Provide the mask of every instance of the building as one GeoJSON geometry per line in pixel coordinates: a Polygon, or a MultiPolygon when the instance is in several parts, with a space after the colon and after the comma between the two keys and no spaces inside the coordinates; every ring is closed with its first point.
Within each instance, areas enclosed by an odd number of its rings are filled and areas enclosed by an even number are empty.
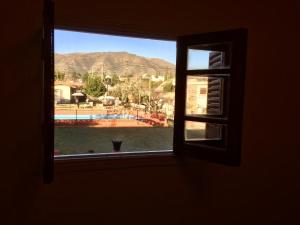
{"type": "Polygon", "coordinates": [[[206,114],[207,112],[207,98],[208,84],[208,80],[207,78],[189,77],[188,79],[187,86],[188,84],[187,90],[188,90],[186,99],[187,103],[186,114],[206,114]]]}
{"type": "Polygon", "coordinates": [[[163,75],[151,75],[151,81],[156,82],[163,82],[165,80],[165,76],[163,75]]]}
{"type": "Polygon", "coordinates": [[[67,85],[56,85],[54,86],[55,98],[55,103],[58,104],[66,104],[71,103],[71,87],[67,85]]]}

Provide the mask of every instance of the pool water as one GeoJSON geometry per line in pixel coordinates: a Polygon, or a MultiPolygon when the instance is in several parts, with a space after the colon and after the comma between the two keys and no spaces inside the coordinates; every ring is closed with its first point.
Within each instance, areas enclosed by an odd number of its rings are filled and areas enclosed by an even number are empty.
{"type": "Polygon", "coordinates": [[[56,120],[77,120],[75,119],[82,120],[90,120],[107,119],[135,119],[138,117],[128,114],[97,114],[93,115],[55,115],[54,118],[56,120]]]}

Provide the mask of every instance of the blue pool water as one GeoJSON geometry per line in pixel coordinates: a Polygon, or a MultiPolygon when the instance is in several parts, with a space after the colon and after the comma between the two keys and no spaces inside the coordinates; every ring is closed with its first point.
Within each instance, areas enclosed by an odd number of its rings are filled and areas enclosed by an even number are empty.
{"type": "Polygon", "coordinates": [[[136,116],[131,115],[127,114],[97,114],[93,115],[77,115],[77,118],[76,115],[55,115],[54,118],[56,120],[76,120],[76,118],[79,120],[89,120],[94,119],[92,120],[99,119],[136,119],[136,116]]]}

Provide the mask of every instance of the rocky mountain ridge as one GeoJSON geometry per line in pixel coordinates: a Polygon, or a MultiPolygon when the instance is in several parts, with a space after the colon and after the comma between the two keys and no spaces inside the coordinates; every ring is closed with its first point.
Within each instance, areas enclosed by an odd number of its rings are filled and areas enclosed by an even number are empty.
{"type": "Polygon", "coordinates": [[[63,54],[55,53],[55,70],[66,74],[66,75],[74,73],[74,72],[82,75],[86,73],[100,74],[104,74],[108,75],[115,74],[122,76],[130,75],[134,76],[147,74],[152,75],[164,75],[175,76],[175,65],[162,59],[156,58],[148,58],[140,56],[126,52],[94,52],[90,53],[75,53],[63,54]]]}

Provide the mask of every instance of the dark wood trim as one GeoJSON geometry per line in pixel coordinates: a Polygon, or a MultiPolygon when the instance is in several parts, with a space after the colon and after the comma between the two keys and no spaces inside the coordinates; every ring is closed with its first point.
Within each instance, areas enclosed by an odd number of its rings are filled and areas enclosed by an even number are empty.
{"type": "Polygon", "coordinates": [[[203,152],[207,151],[207,153],[208,155],[208,152],[215,153],[223,152],[222,153],[222,154],[227,151],[225,147],[221,147],[217,146],[217,144],[218,142],[220,146],[220,141],[215,141],[217,140],[213,141],[191,142],[186,143],[185,148],[186,151],[191,151],[192,153],[195,149],[196,147],[199,151],[199,155],[200,154],[203,152]]]}
{"type": "Polygon", "coordinates": [[[55,29],[60,30],[70,31],[79,32],[84,32],[94,34],[98,34],[109,35],[120,36],[136,38],[141,38],[157,40],[172,41],[176,41],[176,38],[173,38],[166,34],[167,35],[157,35],[149,34],[127,31],[123,31],[119,29],[113,30],[106,28],[100,28],[94,29],[78,27],[69,26],[55,25],[55,29]]]}
{"type": "Polygon", "coordinates": [[[142,157],[155,156],[153,157],[161,156],[172,155],[174,151],[170,150],[160,150],[156,151],[145,151],[131,152],[127,152],[107,153],[94,153],[80,154],[66,155],[62,155],[56,156],[54,157],[56,161],[73,160],[80,160],[87,159],[85,160],[103,159],[107,159],[126,158],[130,157],[131,158],[142,157]]]}
{"type": "Polygon", "coordinates": [[[228,103],[229,107],[228,114],[228,118],[230,122],[228,126],[228,150],[231,156],[236,159],[240,159],[241,153],[242,142],[243,120],[244,96],[245,77],[246,69],[247,42],[247,37],[248,35],[247,30],[243,29],[236,33],[237,34],[233,37],[232,46],[232,71],[230,79],[230,85],[228,97],[229,99],[228,103]]]}
{"type": "Polygon", "coordinates": [[[182,36],[178,37],[178,39],[185,43],[186,43],[187,46],[196,45],[204,45],[204,49],[207,50],[206,45],[209,45],[211,49],[215,50],[213,46],[212,45],[220,46],[220,44],[229,43],[238,39],[243,36],[247,33],[247,29],[243,28],[237,28],[239,29],[234,29],[222,31],[212,32],[197,34],[182,36]]]}
{"type": "Polygon", "coordinates": [[[104,170],[113,170],[139,168],[143,167],[164,166],[173,166],[181,163],[181,161],[175,157],[173,151],[166,151],[162,152],[151,152],[153,153],[146,152],[136,153],[106,154],[78,156],[69,156],[56,158],[55,163],[55,173],[58,174],[73,172],[97,171],[104,170]]]}
{"type": "Polygon", "coordinates": [[[202,146],[198,146],[194,145],[194,146],[190,145],[186,145],[185,148],[185,152],[184,156],[187,158],[199,159],[204,160],[215,163],[228,165],[229,166],[240,166],[240,160],[235,156],[231,154],[227,151],[227,148],[223,148],[207,146],[203,145],[202,146]],[[196,152],[195,148],[196,149],[198,150],[196,152]]]}
{"type": "Polygon", "coordinates": [[[186,115],[185,117],[184,115],[184,120],[190,121],[201,122],[211,123],[222,124],[227,124],[228,122],[228,118],[224,118],[220,116],[216,116],[210,115],[212,116],[206,115],[208,116],[202,115],[186,115]]]}
{"type": "Polygon", "coordinates": [[[53,181],[54,171],[54,120],[53,116],[54,114],[54,38],[53,34],[54,30],[54,4],[52,0],[44,0],[44,17],[42,49],[43,49],[42,59],[43,65],[43,113],[44,111],[42,128],[43,132],[43,179],[44,183],[50,183],[53,181]]]}
{"type": "Polygon", "coordinates": [[[173,143],[173,147],[174,153],[178,156],[183,155],[184,133],[184,122],[186,94],[186,87],[187,79],[186,75],[187,61],[187,47],[185,43],[179,37],[177,40],[177,46],[176,69],[176,75],[175,98],[175,107],[174,124],[173,143]]]}
{"type": "Polygon", "coordinates": [[[195,70],[186,70],[185,74],[190,75],[196,75],[203,76],[208,75],[214,77],[226,77],[230,76],[231,70],[230,68],[222,68],[218,69],[211,69],[195,70]]]}
{"type": "Polygon", "coordinates": [[[246,59],[247,37],[247,29],[237,29],[235,30],[185,36],[178,38],[177,49],[176,82],[175,104],[176,108],[175,113],[174,136],[174,149],[176,154],[183,156],[209,160],[215,162],[219,162],[230,165],[240,165],[240,160],[242,141],[242,126],[244,85],[246,59]],[[219,116],[185,115],[186,87],[187,83],[186,78],[189,75],[196,76],[219,77],[225,77],[223,97],[223,114],[219,116]],[[187,70],[187,50],[189,46],[195,46],[200,50],[202,44],[204,50],[214,50],[221,47],[229,50],[228,55],[231,57],[226,59],[230,62],[230,68],[221,69],[187,70]],[[216,123],[222,124],[226,126],[226,132],[223,133],[224,138],[223,142],[213,141],[204,141],[189,143],[184,141],[184,124],[185,120],[216,123]]]}

